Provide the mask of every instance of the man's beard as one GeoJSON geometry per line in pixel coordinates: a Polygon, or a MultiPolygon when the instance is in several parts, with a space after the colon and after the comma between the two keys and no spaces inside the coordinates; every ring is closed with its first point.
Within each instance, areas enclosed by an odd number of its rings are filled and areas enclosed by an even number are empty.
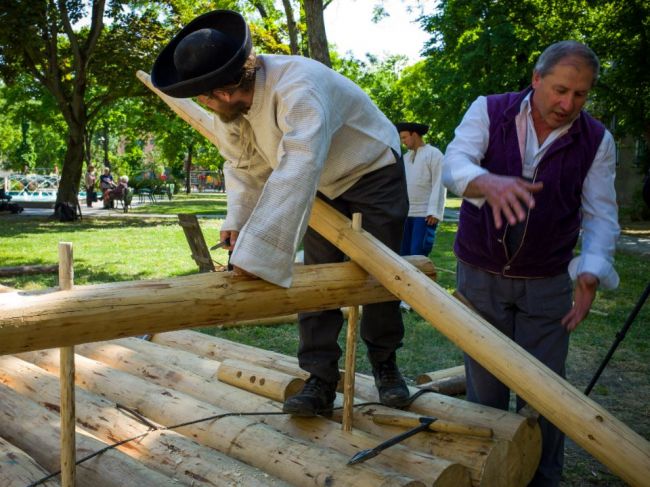
{"type": "Polygon", "coordinates": [[[220,120],[224,123],[231,123],[237,120],[244,114],[248,112],[249,108],[244,102],[239,101],[235,104],[229,108],[227,112],[216,112],[220,120]]]}

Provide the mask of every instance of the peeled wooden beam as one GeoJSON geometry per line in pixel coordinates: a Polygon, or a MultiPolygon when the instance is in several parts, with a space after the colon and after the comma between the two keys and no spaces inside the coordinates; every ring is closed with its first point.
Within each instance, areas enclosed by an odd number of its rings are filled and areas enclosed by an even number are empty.
{"type": "MultiPolygon", "coordinates": [[[[171,366],[164,355],[147,353],[147,349],[165,348],[146,342],[142,343],[143,353],[127,349],[111,342],[94,344],[86,344],[79,347],[79,353],[122,371],[148,379],[159,385],[172,388],[208,403],[230,410],[281,412],[281,403],[258,396],[196,374],[191,370],[198,370],[200,374],[207,369],[201,363],[210,361],[181,351],[167,351],[166,355],[179,358],[185,367],[171,366]]],[[[350,457],[360,449],[373,448],[380,440],[376,437],[354,430],[349,433],[341,431],[338,424],[322,418],[293,418],[288,415],[273,415],[260,415],[259,420],[288,435],[336,450],[350,457]]],[[[371,463],[421,480],[427,485],[445,485],[456,486],[469,485],[469,475],[465,468],[444,459],[416,453],[397,445],[371,463]]],[[[123,341],[136,342],[130,339],[123,341]]]]}
{"type": "MultiPolygon", "coordinates": [[[[27,454],[4,439],[0,437],[0,484],[4,487],[23,487],[46,477],[50,474],[27,454]]],[[[46,487],[55,487],[61,484],[53,479],[40,484],[46,487]]]]}
{"type": "Polygon", "coordinates": [[[416,379],[417,387],[423,389],[431,389],[442,394],[451,395],[458,395],[466,393],[466,378],[464,365],[462,365],[442,370],[434,371],[419,375],[416,379]]]}
{"type": "MultiPolygon", "coordinates": [[[[424,486],[424,484],[407,477],[364,465],[343,468],[347,461],[346,457],[333,451],[287,436],[251,418],[235,416],[228,416],[219,419],[176,428],[176,431],[239,460],[254,466],[295,485],[334,485],[354,487],[424,486]]],[[[115,402],[137,410],[145,416],[160,424],[168,426],[230,412],[174,390],[161,387],[126,373],[120,372],[96,361],[76,355],[77,384],[87,390],[101,395],[115,402]]],[[[58,363],[54,351],[41,351],[22,354],[50,372],[57,373],[58,363]]]]}
{"type": "Polygon", "coordinates": [[[465,376],[465,365],[458,365],[458,366],[425,373],[421,374],[416,377],[416,383],[418,385],[452,377],[458,376],[460,375],[465,376]]]}
{"type": "Polygon", "coordinates": [[[298,393],[304,385],[304,380],[285,374],[281,372],[256,366],[244,361],[234,360],[224,360],[218,368],[217,376],[218,380],[231,385],[276,401],[283,402],[288,398],[298,393]]]}
{"type": "MultiPolygon", "coordinates": [[[[230,487],[234,485],[263,485],[271,487],[289,487],[286,483],[246,464],[237,461],[211,448],[199,444],[174,431],[164,431],[158,430],[117,447],[121,451],[147,467],[158,471],[187,485],[211,487],[230,487]]],[[[93,435],[110,444],[116,442],[139,436],[150,430],[147,426],[116,408],[114,403],[78,388],[77,394],[78,410],[78,422],[87,430],[92,431],[93,435]]],[[[0,375],[2,382],[10,384],[14,391],[48,408],[59,402],[58,381],[54,375],[35,365],[14,357],[5,356],[0,358],[0,375]]]]}
{"type": "Polygon", "coordinates": [[[367,232],[351,231],[350,220],[316,198],[310,220],[310,226],[380,281],[399,298],[405,301],[425,319],[576,442],[628,483],[641,486],[650,478],[650,443],[623,423],[594,401],[590,399],[484,320],[448,294],[443,288],[411,266],[367,232]]]}
{"type": "MultiPolygon", "coordinates": [[[[122,282],[98,285],[78,286],[71,290],[36,293],[0,293],[0,355],[116,338],[279,315],[392,300],[394,296],[355,264],[348,262],[313,266],[296,265],[294,275],[294,282],[291,288],[285,289],[258,279],[223,273],[210,273],[156,280],[122,282]]],[[[410,260],[429,274],[436,274],[428,258],[420,256],[410,260]]]]}
{"type": "MultiPolygon", "coordinates": [[[[53,472],[59,470],[60,454],[59,435],[60,431],[59,424],[60,419],[58,415],[28,399],[21,396],[4,384],[0,384],[0,435],[27,453],[45,468],[53,472]]],[[[141,487],[145,486],[178,487],[178,483],[174,480],[146,467],[115,449],[111,449],[77,466],[76,478],[79,485],[91,485],[95,487],[141,487]]],[[[76,440],[77,452],[80,459],[105,447],[107,445],[78,430],[76,440]]]]}
{"type": "MultiPolygon", "coordinates": [[[[413,402],[409,409],[427,416],[433,416],[451,421],[468,422],[473,425],[492,428],[496,439],[507,440],[508,478],[514,479],[515,485],[526,485],[532,477],[537,467],[541,453],[541,436],[539,426],[523,417],[513,413],[475,404],[452,397],[434,393],[427,393],[422,395],[413,402]]],[[[192,331],[187,330],[153,335],[151,342],[187,351],[212,359],[220,360],[231,359],[247,360],[261,366],[282,371],[305,379],[309,374],[301,369],[296,358],[192,331]]],[[[356,374],[355,383],[355,396],[370,401],[379,401],[373,378],[362,374],[356,374]]],[[[416,393],[418,389],[410,387],[411,396],[416,393]]],[[[453,444],[449,446],[450,453],[454,448],[453,444]]],[[[130,341],[127,346],[131,347],[134,341],[130,341]]]]}
{"type": "MultiPolygon", "coordinates": [[[[293,324],[298,323],[299,318],[297,313],[285,315],[266,318],[261,318],[250,320],[246,320],[229,323],[223,323],[218,325],[219,328],[232,328],[248,326],[269,326],[283,324],[293,324]]],[[[349,308],[343,308],[341,309],[344,319],[348,319],[349,308]]],[[[2,292],[1,288],[0,292],[2,292]]]]}

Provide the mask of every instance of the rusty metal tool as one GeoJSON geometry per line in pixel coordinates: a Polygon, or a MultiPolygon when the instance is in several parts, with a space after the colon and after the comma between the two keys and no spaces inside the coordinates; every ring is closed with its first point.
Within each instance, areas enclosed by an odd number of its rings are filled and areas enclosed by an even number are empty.
{"type": "Polygon", "coordinates": [[[421,424],[412,429],[407,431],[388,440],[371,449],[367,449],[359,451],[352,457],[350,459],[347,464],[352,465],[358,464],[376,456],[382,451],[422,431],[428,430],[431,423],[436,419],[423,417],[424,418],[420,418],[421,424]]]}

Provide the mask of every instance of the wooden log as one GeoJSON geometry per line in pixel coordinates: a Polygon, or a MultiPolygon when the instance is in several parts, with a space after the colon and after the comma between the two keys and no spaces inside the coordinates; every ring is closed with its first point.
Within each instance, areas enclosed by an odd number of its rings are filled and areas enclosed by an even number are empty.
{"type": "MultiPolygon", "coordinates": [[[[423,483],[401,475],[364,465],[340,468],[334,466],[345,466],[347,458],[331,450],[317,447],[312,444],[289,437],[253,419],[239,416],[228,416],[218,419],[180,427],[175,430],[203,444],[216,449],[232,457],[261,469],[287,482],[303,486],[327,486],[331,485],[350,486],[424,486],[423,483]]],[[[77,384],[87,390],[134,409],[160,424],[168,426],[181,424],[189,421],[230,413],[228,411],[195,399],[189,395],[155,385],[129,374],[115,370],[99,362],[76,355],[77,384]]],[[[52,373],[57,372],[58,362],[52,350],[20,354],[52,373]]]]}
{"type": "MultiPolygon", "coordinates": [[[[442,420],[435,418],[423,417],[432,420],[431,424],[428,427],[429,430],[438,432],[449,433],[486,438],[493,438],[493,433],[492,428],[480,427],[442,420]]],[[[385,424],[410,428],[414,428],[422,424],[420,420],[422,417],[391,413],[392,414],[374,414],[373,421],[378,424],[385,424]]]]}
{"type": "MultiPolygon", "coordinates": [[[[207,380],[214,376],[214,369],[218,367],[219,362],[201,358],[190,351],[175,349],[140,340],[129,338],[103,344],[89,344],[78,347],[79,353],[108,363],[123,370],[135,368],[142,374],[159,378],[174,377],[174,388],[181,387],[179,374],[157,368],[145,367],[145,363],[139,361],[135,364],[133,355],[110,345],[119,344],[144,355],[151,364],[162,365],[172,365],[184,371],[193,373],[207,380]]],[[[463,445],[464,439],[457,440],[446,436],[437,436],[431,441],[439,441],[435,455],[453,462],[457,462],[469,468],[471,477],[476,486],[482,478],[489,479],[500,478],[503,464],[502,458],[504,445],[492,452],[495,441],[484,442],[469,439],[470,447],[463,445]]],[[[196,394],[202,394],[206,391],[212,391],[212,387],[201,385],[184,386],[184,391],[194,395],[193,391],[200,391],[196,394]]],[[[286,431],[284,425],[277,423],[272,417],[264,420],[281,430],[286,431]]],[[[313,430],[314,440],[322,441],[325,436],[325,432],[313,430]]],[[[395,410],[374,405],[371,409],[375,413],[395,410]]],[[[244,346],[248,355],[251,359],[256,355],[251,347],[244,346]]],[[[218,398],[214,401],[225,400],[231,395],[216,393],[218,398]]],[[[202,342],[202,334],[194,332],[184,333],[196,335],[197,342],[202,342]]],[[[363,414],[353,411],[358,421],[364,422],[363,414]]],[[[153,337],[172,337],[175,333],[167,333],[153,337]]],[[[432,446],[419,450],[430,454],[432,446]]],[[[300,431],[292,431],[292,435],[301,436],[300,431]]],[[[266,410],[262,403],[258,408],[266,410]]],[[[392,454],[388,449],[386,455],[392,454]]],[[[184,379],[190,380],[187,374],[184,379]]],[[[484,408],[478,405],[479,411],[484,408]]],[[[510,485],[505,482],[500,485],[510,485]]],[[[411,469],[413,464],[408,463],[411,469]]],[[[527,450],[526,445],[521,446],[527,450]]],[[[220,340],[216,342],[228,342],[220,340]]],[[[236,347],[240,344],[232,344],[236,347]]]]}
{"type": "MultiPolygon", "coordinates": [[[[495,439],[507,441],[507,464],[508,478],[512,479],[513,485],[526,485],[536,470],[541,454],[541,433],[538,425],[517,414],[471,403],[453,397],[432,393],[427,393],[417,398],[408,409],[426,416],[432,416],[452,421],[467,422],[472,425],[493,428],[495,439]]],[[[250,361],[260,366],[275,369],[299,377],[305,378],[309,375],[300,368],[296,358],[273,352],[263,350],[193,331],[178,331],[169,333],[155,334],[151,342],[182,350],[189,351],[210,359],[222,360],[230,358],[250,361]]],[[[375,402],[379,400],[373,377],[356,373],[355,384],[355,395],[363,400],[375,402]]],[[[454,443],[448,446],[449,455],[455,449],[454,443]]],[[[410,387],[411,395],[417,393],[418,389],[410,387]]]]}
{"type": "MultiPolygon", "coordinates": [[[[54,472],[59,470],[60,456],[60,419],[58,415],[15,392],[4,384],[0,384],[0,435],[28,454],[46,469],[54,472]]],[[[95,487],[139,487],[148,486],[177,487],[178,483],[172,479],[146,467],[115,449],[111,449],[77,466],[76,478],[79,485],[91,485],[95,487]]],[[[78,456],[82,458],[107,446],[79,429],[76,440],[78,456]]],[[[56,402],[53,409],[58,409],[56,402]]]]}
{"type": "Polygon", "coordinates": [[[289,375],[281,372],[256,366],[249,363],[237,360],[224,360],[218,368],[217,376],[218,380],[231,385],[276,401],[283,402],[288,398],[298,393],[304,385],[304,380],[289,375]]]}
{"type": "MultiPolygon", "coordinates": [[[[219,324],[217,328],[232,328],[248,326],[269,326],[283,324],[294,324],[298,323],[298,314],[295,313],[267,318],[260,318],[251,320],[235,321],[237,322],[219,324]]],[[[341,309],[344,319],[348,319],[349,308],[343,308],[341,309]]]]}
{"type": "MultiPolygon", "coordinates": [[[[237,461],[211,448],[199,444],[174,431],[162,431],[158,430],[116,448],[147,467],[158,471],[187,485],[214,487],[230,487],[234,485],[263,485],[271,487],[289,487],[286,483],[246,464],[237,461]]],[[[147,426],[118,410],[112,402],[80,389],[77,393],[78,409],[78,422],[87,430],[92,431],[93,435],[110,444],[138,436],[150,430],[147,426]]],[[[59,402],[58,382],[55,376],[37,366],[14,357],[2,357],[0,361],[3,366],[0,370],[3,382],[10,382],[15,391],[47,408],[51,408],[59,402]]]]}
{"type": "MultiPolygon", "coordinates": [[[[63,487],[74,487],[76,483],[75,478],[75,454],[76,450],[75,443],[75,393],[74,376],[75,372],[74,355],[74,346],[60,348],[60,385],[61,389],[60,404],[61,430],[61,483],[63,487]]],[[[74,284],[73,257],[73,248],[71,242],[60,242],[58,248],[59,263],[58,267],[59,283],[60,290],[65,291],[71,290],[74,284]]]]}
{"type": "Polygon", "coordinates": [[[344,397],[342,426],[343,430],[347,432],[351,431],[352,427],[353,414],[352,410],[354,402],[354,390],[356,363],[357,330],[359,311],[359,307],[354,306],[349,308],[349,316],[347,321],[346,340],[345,368],[343,384],[343,389],[344,397]]]}
{"type": "MultiPolygon", "coordinates": [[[[181,351],[171,353],[189,368],[168,365],[163,355],[149,354],[145,350],[162,347],[146,342],[142,343],[145,352],[137,352],[120,347],[113,342],[81,345],[78,349],[82,354],[120,370],[147,378],[159,385],[183,392],[203,401],[228,410],[236,410],[281,412],[281,404],[234,388],[227,384],[218,383],[195,374],[190,370],[197,370],[202,373],[207,369],[200,363],[210,361],[181,351]]],[[[293,418],[287,415],[261,415],[260,420],[285,434],[334,449],[350,457],[359,450],[376,446],[379,438],[354,430],[349,433],[341,431],[337,424],[322,418],[293,418]]],[[[427,485],[469,485],[469,475],[465,468],[446,460],[412,452],[398,445],[372,464],[422,480],[427,485]]],[[[135,342],[134,338],[121,341],[135,342]]]]}
{"type": "Polygon", "coordinates": [[[0,267],[0,277],[10,277],[24,275],[46,274],[57,273],[59,267],[57,263],[52,265],[27,265],[3,267],[0,267]]]}
{"type": "Polygon", "coordinates": [[[416,383],[418,385],[452,377],[461,376],[465,377],[465,369],[464,365],[459,365],[453,367],[430,372],[425,373],[421,374],[416,377],[416,383]]]}
{"type": "Polygon", "coordinates": [[[464,365],[422,374],[416,377],[417,387],[423,389],[431,389],[439,393],[447,395],[458,395],[466,393],[466,379],[464,365]]]}
{"type": "MultiPolygon", "coordinates": [[[[183,328],[197,327],[284,314],[391,300],[396,298],[353,262],[312,266],[296,265],[293,286],[288,290],[251,277],[235,276],[230,273],[210,273],[156,280],[124,282],[74,287],[71,291],[42,292],[33,294],[20,292],[0,294],[0,354],[14,353],[136,335],[148,334],[183,328]]],[[[432,263],[421,255],[411,260],[431,275],[435,274],[432,263]]]]}
{"type": "MultiPolygon", "coordinates": [[[[0,437],[0,484],[4,487],[23,487],[46,477],[50,474],[44,469],[32,458],[26,453],[0,437]]],[[[55,487],[60,485],[58,481],[53,479],[40,484],[46,487],[55,487]]]]}
{"type": "Polygon", "coordinates": [[[374,276],[400,299],[406,302],[432,325],[473,358],[571,438],[628,483],[635,485],[644,485],[650,477],[650,443],[623,423],[594,401],[590,399],[484,320],[448,294],[444,289],[415,269],[367,232],[351,231],[349,220],[317,198],[314,204],[310,220],[310,226],[374,276]]]}
{"type": "MultiPolygon", "coordinates": [[[[356,367],[356,355],[358,319],[359,314],[357,305],[349,308],[349,316],[347,321],[346,338],[346,347],[343,384],[343,393],[344,395],[342,425],[343,431],[348,432],[352,430],[354,395],[354,387],[356,367]]],[[[361,213],[353,213],[352,218],[352,229],[356,231],[361,231],[362,227],[362,217],[361,213]]]]}

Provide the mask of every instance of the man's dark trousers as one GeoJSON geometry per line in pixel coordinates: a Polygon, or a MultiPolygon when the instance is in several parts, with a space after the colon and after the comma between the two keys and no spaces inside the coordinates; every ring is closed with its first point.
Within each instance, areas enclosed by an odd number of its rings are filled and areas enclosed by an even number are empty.
{"type": "MultiPolygon", "coordinates": [[[[569,334],[559,321],[572,307],[572,283],[568,274],[539,279],[514,279],[487,272],[459,261],[457,272],[457,287],[459,292],[469,300],[480,315],[559,375],[565,378],[565,363],[568,351],[569,334]]],[[[546,419],[540,416],[540,425],[542,436],[542,455],[539,467],[529,486],[550,487],[559,485],[564,461],[564,434],[546,419]]],[[[468,400],[508,411],[510,398],[510,392],[508,388],[469,356],[465,355],[468,400]]],[[[526,403],[518,396],[516,410],[521,409],[526,403]]]]}
{"type": "MultiPolygon", "coordinates": [[[[318,195],[322,199],[343,214],[349,217],[356,212],[362,213],[362,227],[395,252],[399,252],[404,224],[409,208],[402,158],[398,162],[365,175],[349,189],[334,200],[318,195]]],[[[342,327],[343,319],[340,309],[299,314],[300,341],[298,355],[300,367],[323,380],[333,383],[339,380],[338,360],[342,354],[337,339],[342,327]]],[[[360,334],[367,346],[371,364],[386,361],[402,343],[404,328],[398,301],[364,305],[360,326],[360,334]]],[[[342,262],[345,256],[341,251],[309,227],[304,238],[304,264],[342,262]]]]}

